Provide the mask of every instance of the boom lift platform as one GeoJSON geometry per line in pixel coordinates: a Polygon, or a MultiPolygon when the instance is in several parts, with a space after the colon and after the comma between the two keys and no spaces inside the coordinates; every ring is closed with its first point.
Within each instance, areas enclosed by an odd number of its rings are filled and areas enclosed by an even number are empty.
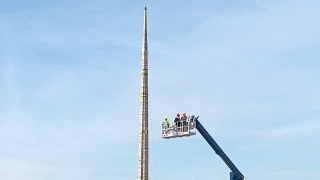
{"type": "Polygon", "coordinates": [[[162,124],[162,137],[166,139],[169,139],[179,137],[186,137],[191,136],[196,134],[196,122],[195,120],[199,117],[194,118],[188,118],[188,120],[186,121],[180,121],[176,123],[173,123],[168,127],[167,128],[165,124],[162,124]]]}
{"type": "Polygon", "coordinates": [[[231,170],[230,175],[230,180],[244,180],[244,176],[243,175],[228,157],[220,147],[215,141],[198,120],[199,117],[191,116],[186,121],[182,121],[176,122],[166,127],[165,124],[162,124],[162,137],[166,139],[187,137],[191,136],[196,135],[196,130],[200,131],[199,132],[207,142],[210,145],[217,155],[219,155],[221,158],[229,168],[231,170]]]}

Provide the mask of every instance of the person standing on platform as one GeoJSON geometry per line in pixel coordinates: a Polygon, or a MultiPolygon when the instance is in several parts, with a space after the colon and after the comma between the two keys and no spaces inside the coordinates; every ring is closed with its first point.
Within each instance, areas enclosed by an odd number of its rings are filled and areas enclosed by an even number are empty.
{"type": "Polygon", "coordinates": [[[186,132],[187,130],[187,126],[188,122],[187,121],[187,117],[186,113],[183,113],[182,117],[181,118],[182,122],[183,132],[186,132]]]}
{"type": "Polygon", "coordinates": [[[176,131],[179,132],[181,131],[181,122],[180,115],[178,112],[177,115],[174,121],[175,123],[176,129],[177,127],[176,131]]]}

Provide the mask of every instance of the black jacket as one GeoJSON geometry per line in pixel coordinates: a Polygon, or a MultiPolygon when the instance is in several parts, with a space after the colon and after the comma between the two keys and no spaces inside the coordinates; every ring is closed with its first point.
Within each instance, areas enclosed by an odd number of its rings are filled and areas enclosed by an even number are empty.
{"type": "Polygon", "coordinates": [[[176,117],[174,121],[175,122],[177,122],[181,120],[179,117],[176,117]]]}

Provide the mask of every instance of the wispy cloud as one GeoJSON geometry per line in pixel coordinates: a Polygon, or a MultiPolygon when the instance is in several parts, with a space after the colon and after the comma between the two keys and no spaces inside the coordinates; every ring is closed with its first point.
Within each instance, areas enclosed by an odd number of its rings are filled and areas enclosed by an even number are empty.
{"type": "Polygon", "coordinates": [[[282,127],[267,131],[259,133],[260,136],[264,138],[276,140],[276,139],[289,138],[293,138],[297,136],[301,136],[308,135],[312,134],[317,135],[320,133],[320,119],[318,118],[315,119],[303,122],[301,122],[282,127]]]}
{"type": "MultiPolygon", "coordinates": [[[[318,169],[306,163],[308,159],[311,163],[318,158],[310,159],[309,154],[317,151],[320,141],[309,142],[308,138],[319,136],[319,117],[316,110],[320,105],[319,62],[320,25],[317,20],[319,1],[297,1],[204,1],[196,3],[192,1],[148,1],[149,16],[150,92],[150,174],[152,179],[171,178],[175,175],[191,179],[199,178],[200,171],[204,179],[213,176],[223,179],[228,177],[228,170],[204,141],[194,138],[166,141],[161,140],[160,124],[164,116],[173,117],[178,111],[199,115],[202,123],[243,171],[247,179],[270,177],[275,180],[282,179],[285,173],[291,179],[318,178],[318,169]],[[287,156],[292,155],[304,165],[297,165],[290,160],[282,161],[276,150],[290,151],[287,156]],[[191,175],[181,168],[185,163],[198,165],[190,167],[191,175]],[[301,171],[300,175],[290,173],[299,167],[301,171]],[[309,146],[309,153],[304,150],[304,146],[309,146]],[[200,151],[199,156],[189,155],[200,151]],[[293,148],[293,142],[300,145],[293,148]],[[180,155],[186,159],[176,159],[180,155]],[[247,157],[258,157],[251,160],[247,157]]],[[[1,33],[0,54],[1,73],[0,140],[1,150],[0,178],[11,180],[30,179],[136,179],[138,146],[140,53],[143,9],[144,2],[108,1],[72,1],[38,2],[34,0],[28,4],[17,1],[3,5],[0,20],[1,33]]]]}
{"type": "MultiPolygon", "coordinates": [[[[10,110],[11,109],[13,111],[19,111],[20,101],[20,95],[19,90],[17,86],[16,73],[16,68],[14,64],[15,62],[11,59],[9,60],[8,60],[4,63],[3,76],[2,76],[4,80],[7,91],[10,99],[12,99],[11,106],[10,110]]],[[[8,103],[7,105],[9,105],[8,103]]]]}

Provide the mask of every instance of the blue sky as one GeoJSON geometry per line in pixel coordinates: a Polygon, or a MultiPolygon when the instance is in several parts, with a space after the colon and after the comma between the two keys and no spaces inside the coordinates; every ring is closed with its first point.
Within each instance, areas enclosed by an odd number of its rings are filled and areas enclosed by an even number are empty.
{"type": "Polygon", "coordinates": [[[90,0],[50,0],[44,1],[2,0],[0,7],[0,180],[88,180],[127,180],[138,179],[138,142],[141,46],[144,3],[148,4],[150,81],[150,179],[228,179],[229,169],[199,135],[190,138],[167,140],[161,139],[161,122],[164,116],[174,116],[178,111],[199,115],[202,123],[245,176],[246,180],[297,180],[320,179],[320,80],[320,20],[320,1],[274,0],[265,1],[259,0],[206,0],[198,1],[184,0],[168,1],[90,0]]]}

